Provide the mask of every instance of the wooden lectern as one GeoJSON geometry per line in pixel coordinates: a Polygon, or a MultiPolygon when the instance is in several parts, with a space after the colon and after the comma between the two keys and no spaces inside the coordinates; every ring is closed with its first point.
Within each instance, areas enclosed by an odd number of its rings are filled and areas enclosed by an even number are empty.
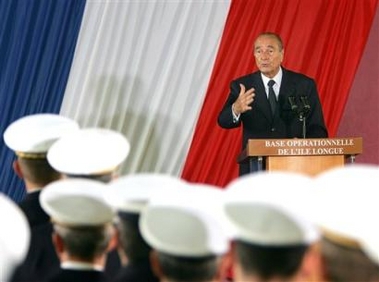
{"type": "Polygon", "coordinates": [[[238,162],[249,161],[251,167],[251,161],[254,157],[258,158],[258,170],[263,170],[263,160],[265,160],[266,166],[266,170],[271,171],[280,170],[298,172],[304,173],[312,176],[334,167],[340,166],[344,166],[346,162],[354,163],[355,156],[362,153],[362,138],[334,138],[276,139],[249,139],[245,149],[238,158],[238,162]]]}

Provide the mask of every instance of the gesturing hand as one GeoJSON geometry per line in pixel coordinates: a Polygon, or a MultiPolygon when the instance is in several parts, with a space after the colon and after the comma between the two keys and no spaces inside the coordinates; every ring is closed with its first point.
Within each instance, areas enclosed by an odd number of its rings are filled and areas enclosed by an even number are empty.
{"type": "Polygon", "coordinates": [[[251,104],[254,100],[255,94],[255,90],[256,89],[252,88],[246,91],[244,84],[240,84],[240,91],[239,95],[237,99],[232,106],[233,108],[234,113],[238,115],[247,111],[251,109],[251,104]]]}

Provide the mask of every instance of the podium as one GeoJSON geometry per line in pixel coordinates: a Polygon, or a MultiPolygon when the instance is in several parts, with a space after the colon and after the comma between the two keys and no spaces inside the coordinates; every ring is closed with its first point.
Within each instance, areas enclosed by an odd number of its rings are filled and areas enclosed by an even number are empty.
{"type": "Polygon", "coordinates": [[[326,170],[339,166],[343,166],[347,163],[354,163],[356,156],[362,153],[362,137],[355,137],[351,138],[315,138],[293,139],[249,139],[246,147],[238,157],[238,162],[248,161],[252,172],[252,162],[256,157],[258,161],[258,170],[276,171],[277,170],[298,172],[307,174],[313,176],[318,174],[326,170]],[[266,166],[262,165],[265,161],[266,166]]]}

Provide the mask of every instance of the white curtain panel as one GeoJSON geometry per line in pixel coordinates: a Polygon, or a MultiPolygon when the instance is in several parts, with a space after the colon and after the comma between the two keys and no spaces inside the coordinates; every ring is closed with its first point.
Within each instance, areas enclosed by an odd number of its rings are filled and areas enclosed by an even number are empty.
{"type": "Polygon", "coordinates": [[[205,95],[229,8],[229,1],[210,0],[168,0],[164,1],[88,0],[86,7],[73,62],[60,114],[73,118],[79,122],[82,127],[100,127],[114,129],[124,134],[131,143],[131,151],[121,170],[121,174],[140,172],[161,172],[179,176],[182,170],[205,95]]]}

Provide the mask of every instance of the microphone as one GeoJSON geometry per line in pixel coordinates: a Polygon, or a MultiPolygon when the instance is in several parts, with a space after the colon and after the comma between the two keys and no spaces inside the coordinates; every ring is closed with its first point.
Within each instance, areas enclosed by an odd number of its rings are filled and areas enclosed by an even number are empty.
{"type": "Polygon", "coordinates": [[[291,107],[292,112],[293,111],[296,111],[298,107],[295,101],[295,97],[293,96],[289,96],[288,99],[289,103],[291,107]]]}
{"type": "Polygon", "coordinates": [[[303,104],[303,106],[304,110],[308,111],[310,110],[310,106],[307,96],[301,96],[300,98],[303,104]]]}

